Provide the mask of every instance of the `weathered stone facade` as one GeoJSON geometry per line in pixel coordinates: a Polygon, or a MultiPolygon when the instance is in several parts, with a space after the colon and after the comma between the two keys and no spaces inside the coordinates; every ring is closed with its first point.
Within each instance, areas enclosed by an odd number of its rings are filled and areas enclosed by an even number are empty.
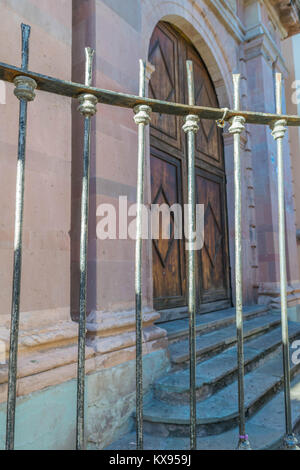
{"type": "MultiPolygon", "coordinates": [[[[29,69],[59,78],[80,82],[84,81],[84,47],[88,45],[96,50],[93,82],[96,87],[138,94],[138,60],[147,60],[150,38],[157,23],[163,20],[179,28],[193,43],[205,63],[214,84],[221,107],[232,107],[232,74],[239,71],[242,76],[242,108],[265,112],[274,112],[274,72],[282,72],[287,79],[289,71],[282,54],[282,40],[299,31],[298,2],[246,0],[177,0],[171,3],[160,0],[1,0],[0,37],[0,61],[14,64],[20,64],[20,22],[32,25],[29,69]]],[[[40,394],[61,393],[62,404],[72,389],[74,409],[73,419],[63,423],[64,432],[69,436],[60,446],[71,447],[74,432],[77,341],[78,279],[79,234],[82,146],[82,120],[76,104],[65,98],[38,92],[35,102],[29,105],[25,202],[18,395],[20,400],[20,423],[24,428],[17,438],[18,447],[47,447],[47,441],[30,431],[25,418],[33,406],[48,419],[50,410],[40,394]]],[[[134,285],[134,242],[130,240],[98,240],[96,236],[97,208],[100,203],[117,204],[119,195],[126,195],[130,203],[136,202],[137,132],[131,111],[99,104],[98,114],[92,120],[92,147],[88,273],[88,336],[87,359],[89,417],[87,438],[91,446],[107,446],[126,426],[126,421],[133,410],[135,339],[134,285]],[[116,397],[119,392],[120,400],[110,401],[109,395],[116,397]]],[[[279,304],[276,148],[269,128],[248,125],[242,139],[244,294],[244,304],[266,303],[276,309],[279,304]]],[[[2,86],[0,110],[0,183],[2,221],[0,235],[0,338],[7,343],[9,336],[17,143],[18,105],[11,85],[2,86]]],[[[143,255],[144,335],[148,385],[169,366],[166,351],[166,332],[154,323],[160,316],[152,307],[152,265],[151,242],[145,242],[143,255]]],[[[300,286],[289,143],[286,139],[286,208],[289,306],[295,309],[300,302],[300,286]]],[[[233,142],[231,134],[224,132],[231,276],[234,281],[233,142]]],[[[7,367],[0,366],[1,436],[4,431],[7,367]]],[[[145,203],[151,203],[150,186],[149,141],[148,135],[145,193],[145,203]]],[[[50,446],[57,447],[60,434],[52,422],[52,437],[45,431],[50,446]]],[[[148,63],[149,79],[152,67],[148,63]]]]}

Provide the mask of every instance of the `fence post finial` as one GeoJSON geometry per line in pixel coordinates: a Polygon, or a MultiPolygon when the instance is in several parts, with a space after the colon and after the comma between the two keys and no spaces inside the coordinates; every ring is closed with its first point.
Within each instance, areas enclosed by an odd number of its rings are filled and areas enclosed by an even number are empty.
{"type": "Polygon", "coordinates": [[[31,26],[22,23],[21,25],[22,37],[22,69],[25,71],[29,70],[28,69],[29,55],[29,39],[31,30],[31,26]]]}

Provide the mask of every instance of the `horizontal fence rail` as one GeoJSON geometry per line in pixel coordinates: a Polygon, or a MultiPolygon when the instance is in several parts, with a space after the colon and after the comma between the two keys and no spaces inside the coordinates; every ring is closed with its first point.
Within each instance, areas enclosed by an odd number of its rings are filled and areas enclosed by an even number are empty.
{"type": "MultiPolygon", "coordinates": [[[[32,72],[28,72],[24,73],[20,68],[5,64],[0,62],[0,79],[12,83],[17,75],[24,75],[35,80],[38,90],[77,99],[80,94],[86,93],[90,93],[97,97],[100,103],[132,109],[138,105],[144,104],[152,108],[152,112],[182,116],[190,114],[194,114],[203,119],[221,120],[224,116],[224,109],[198,106],[193,106],[147,98],[91,87],[85,85],[58,79],[32,72]]],[[[236,111],[228,109],[225,119],[228,121],[236,116],[241,116],[245,118],[248,124],[271,125],[275,121],[279,119],[277,114],[246,111],[236,111]]],[[[281,115],[282,119],[286,120],[288,126],[300,126],[300,117],[293,115],[281,115]]]]}
{"type": "MultiPolygon", "coordinates": [[[[138,130],[137,175],[137,209],[135,271],[136,337],[136,410],[137,450],[143,450],[143,361],[142,264],[142,205],[144,201],[145,128],[150,122],[151,112],[184,116],[183,130],[187,135],[187,179],[189,210],[188,215],[188,238],[190,243],[195,232],[195,142],[199,119],[213,119],[219,127],[224,127],[225,121],[230,123],[229,131],[234,137],[235,243],[235,272],[238,385],[239,432],[237,449],[251,449],[246,431],[243,334],[242,255],[242,229],[241,224],[242,202],[242,174],[241,170],[240,137],[245,128],[245,123],[271,126],[272,134],[277,143],[278,187],[279,250],[280,260],[281,314],[284,379],[285,419],[286,432],[283,445],[288,449],[297,449],[297,439],[293,436],[290,390],[289,339],[288,330],[285,230],[283,140],[287,126],[300,126],[300,116],[281,115],[282,90],[281,75],[276,73],[276,114],[245,111],[240,111],[239,88],[240,75],[233,75],[234,110],[195,106],[193,64],[187,60],[188,105],[146,98],[145,63],[140,60],[140,85],[139,96],[125,94],[92,87],[92,59],[94,51],[86,47],[85,85],[69,82],[28,71],[29,26],[22,24],[22,68],[0,63],[0,79],[15,84],[15,95],[20,101],[18,158],[17,169],[15,231],[12,309],[11,318],[7,410],[6,449],[14,449],[16,398],[17,356],[19,325],[19,314],[21,279],[23,208],[27,117],[27,103],[35,98],[35,89],[73,98],[79,101],[78,111],[84,116],[83,168],[81,210],[80,267],[77,390],[76,448],[80,450],[85,448],[84,434],[86,317],[87,311],[87,264],[91,119],[96,112],[98,103],[132,109],[138,130]]],[[[190,449],[197,449],[196,359],[196,252],[189,246],[188,256],[188,294],[190,373],[190,449]]]]}

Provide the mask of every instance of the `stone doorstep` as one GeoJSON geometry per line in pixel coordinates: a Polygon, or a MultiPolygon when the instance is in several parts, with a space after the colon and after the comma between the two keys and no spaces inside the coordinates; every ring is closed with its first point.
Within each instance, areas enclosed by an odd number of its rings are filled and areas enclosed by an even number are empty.
{"type": "MultiPolygon", "coordinates": [[[[163,323],[172,322],[176,320],[180,320],[188,318],[188,309],[186,305],[182,307],[176,307],[164,309],[158,309],[158,313],[160,314],[160,318],[156,323],[163,323]]],[[[229,300],[216,301],[211,304],[209,303],[200,305],[200,310],[199,315],[206,315],[213,312],[222,312],[228,309],[232,308],[229,300]]]]}
{"type": "MultiPolygon", "coordinates": [[[[196,343],[196,350],[197,358],[205,357],[208,354],[216,354],[236,343],[236,326],[229,326],[229,327],[199,336],[197,334],[196,343]]],[[[268,314],[246,321],[244,327],[244,338],[248,339],[256,335],[262,334],[276,327],[280,324],[280,316],[273,314],[268,314]]],[[[189,360],[189,345],[188,340],[184,340],[173,343],[169,346],[171,361],[175,364],[179,365],[184,363],[189,360]]]]}
{"type": "MultiPolygon", "coordinates": [[[[213,312],[201,315],[197,315],[196,320],[196,330],[198,334],[206,333],[229,326],[235,323],[236,319],[235,312],[235,308],[231,308],[220,311],[213,312]]],[[[178,320],[170,321],[166,323],[160,323],[159,326],[165,329],[167,332],[169,342],[179,339],[189,334],[189,320],[187,318],[178,320]]],[[[248,321],[248,320],[268,313],[268,307],[264,305],[260,306],[243,307],[243,315],[244,321],[248,321]]]]}
{"type": "MultiPolygon", "coordinates": [[[[217,356],[204,362],[197,364],[196,371],[196,380],[197,400],[203,399],[215,392],[223,385],[227,385],[233,381],[236,377],[237,370],[236,357],[236,345],[222,353],[221,358],[217,356]]],[[[157,381],[154,385],[154,394],[155,398],[165,401],[171,401],[179,403],[189,403],[189,370],[185,369],[170,373],[157,381]]],[[[244,349],[245,359],[245,373],[249,372],[268,356],[281,346],[281,329],[277,328],[263,336],[249,341],[244,349]]],[[[300,324],[289,324],[290,342],[297,338],[300,333],[300,324]]]]}

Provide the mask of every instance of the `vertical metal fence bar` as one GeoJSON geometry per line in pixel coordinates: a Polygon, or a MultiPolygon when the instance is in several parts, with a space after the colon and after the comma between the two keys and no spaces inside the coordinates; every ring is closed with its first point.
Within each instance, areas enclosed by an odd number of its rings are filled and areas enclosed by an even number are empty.
{"type": "MultiPolygon", "coordinates": [[[[143,369],[142,346],[142,332],[143,328],[142,311],[142,222],[142,207],[144,200],[144,176],[145,154],[145,126],[149,124],[150,118],[151,108],[144,105],[134,107],[135,116],[134,117],[135,122],[138,126],[138,157],[137,180],[137,208],[136,231],[135,268],[135,293],[136,315],[136,432],[136,444],[138,450],[143,450],[143,369]]],[[[139,96],[145,97],[146,70],[146,65],[144,61],[140,60],[140,77],[139,96]]]]}
{"type": "MultiPolygon", "coordinates": [[[[284,382],[285,414],[286,434],[284,437],[284,447],[288,449],[297,449],[297,439],[293,434],[290,389],[290,368],[289,345],[288,319],[287,314],[287,286],[286,263],[285,219],[285,215],[284,174],[283,147],[283,140],[286,130],[287,121],[280,119],[273,124],[272,135],[277,143],[278,186],[278,211],[279,233],[279,248],[280,270],[280,280],[281,312],[282,342],[284,382]]],[[[282,112],[282,77],[280,73],[276,73],[276,113],[280,115],[282,112]]]]}
{"type": "MultiPolygon", "coordinates": [[[[16,184],[15,234],[14,237],[14,254],[13,277],[11,318],[10,341],[10,345],[8,369],[8,387],[7,408],[6,431],[6,449],[11,451],[14,447],[15,423],[16,397],[17,362],[19,324],[21,276],[22,250],[23,211],[24,201],[24,186],[26,141],[27,121],[27,103],[35,98],[34,91],[37,85],[35,81],[27,77],[20,76],[15,78],[14,83],[16,87],[14,93],[16,97],[20,100],[19,111],[19,123],[18,154],[16,184]]],[[[21,25],[22,35],[22,70],[28,71],[30,26],[23,24],[21,25]]]]}
{"type": "MultiPolygon", "coordinates": [[[[76,445],[76,450],[83,450],[85,445],[84,434],[85,383],[85,357],[86,335],[86,315],[87,293],[87,259],[88,237],[89,194],[90,164],[90,141],[91,117],[95,115],[97,108],[96,108],[98,101],[96,97],[90,94],[83,94],[78,97],[80,104],[78,109],[84,117],[84,139],[83,162],[82,188],[81,209],[81,223],[80,246],[80,294],[79,317],[78,346],[77,395],[76,445]]],[[[88,47],[85,49],[86,59],[85,84],[90,87],[92,83],[92,67],[94,50],[88,47]]]]}
{"type": "MultiPolygon", "coordinates": [[[[193,451],[197,448],[196,429],[196,421],[197,417],[196,408],[196,327],[196,292],[195,269],[196,255],[192,240],[195,235],[196,230],[195,217],[195,135],[199,129],[198,125],[199,119],[197,115],[188,115],[185,119],[183,129],[187,136],[188,183],[188,238],[189,242],[188,253],[188,303],[189,325],[189,344],[190,366],[190,447],[193,451]]],[[[189,105],[195,105],[194,90],[194,82],[193,65],[192,61],[186,61],[187,73],[188,97],[189,105]]]]}
{"type": "MultiPolygon", "coordinates": [[[[234,136],[234,176],[235,198],[235,268],[236,312],[237,344],[238,380],[238,397],[239,419],[239,439],[237,449],[242,450],[250,450],[250,444],[246,433],[245,424],[244,384],[244,356],[243,333],[243,297],[242,260],[242,225],[241,221],[242,205],[242,179],[240,153],[240,136],[244,129],[245,118],[237,115],[231,122],[229,130],[234,136]]],[[[234,110],[239,111],[240,107],[240,74],[233,74],[234,96],[234,110]]]]}

